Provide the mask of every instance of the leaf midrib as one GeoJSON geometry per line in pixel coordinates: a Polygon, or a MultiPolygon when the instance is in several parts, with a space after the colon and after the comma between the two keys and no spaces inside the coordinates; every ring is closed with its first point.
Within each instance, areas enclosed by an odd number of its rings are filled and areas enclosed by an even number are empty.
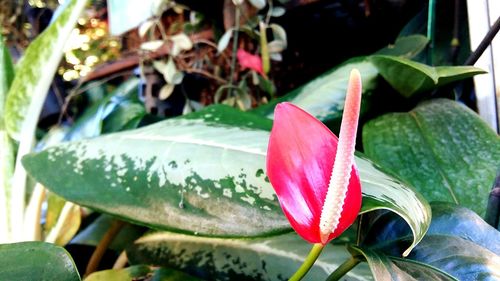
{"type": "Polygon", "coordinates": [[[433,162],[434,162],[438,173],[439,173],[444,181],[444,185],[448,190],[453,199],[454,203],[459,204],[458,198],[456,196],[452,185],[450,180],[447,176],[445,172],[439,164],[442,164],[437,157],[437,154],[429,138],[423,128],[423,127],[419,121],[418,117],[418,113],[415,111],[410,111],[409,114],[413,119],[419,132],[425,142],[431,153],[433,162]]]}
{"type": "Polygon", "coordinates": [[[190,144],[204,146],[214,148],[219,148],[225,150],[230,150],[238,152],[247,153],[266,157],[266,153],[257,150],[261,150],[258,147],[246,149],[239,147],[235,145],[229,145],[212,142],[206,142],[201,140],[195,139],[190,140],[185,138],[180,137],[160,136],[150,136],[146,137],[138,135],[130,135],[126,136],[123,136],[123,139],[145,140],[152,141],[168,141],[172,143],[186,144],[190,144]]]}

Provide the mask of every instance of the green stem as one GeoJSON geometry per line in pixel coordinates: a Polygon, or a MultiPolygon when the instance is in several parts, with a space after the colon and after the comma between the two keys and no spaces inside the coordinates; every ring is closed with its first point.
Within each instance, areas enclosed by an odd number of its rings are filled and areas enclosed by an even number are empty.
{"type": "Polygon", "coordinates": [[[429,39],[429,43],[428,62],[431,66],[433,63],[433,58],[432,58],[435,41],[435,29],[436,7],[436,0],[429,0],[428,14],[427,31],[427,38],[429,39]]]}
{"type": "Polygon", "coordinates": [[[324,245],[317,243],[318,244],[314,244],[304,262],[289,280],[290,281],[298,281],[302,279],[307,273],[315,262],[320,254],[324,247],[324,245]]]}
{"type": "Polygon", "coordinates": [[[333,272],[330,275],[326,280],[327,281],[334,281],[339,280],[352,269],[361,261],[356,258],[352,257],[346,261],[342,264],[333,272]]]}

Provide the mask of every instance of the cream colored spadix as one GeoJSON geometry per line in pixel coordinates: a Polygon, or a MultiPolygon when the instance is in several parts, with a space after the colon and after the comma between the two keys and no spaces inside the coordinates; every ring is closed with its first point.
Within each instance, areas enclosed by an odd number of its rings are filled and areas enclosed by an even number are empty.
{"type": "Polygon", "coordinates": [[[346,195],[354,159],[355,143],[360,109],[362,84],[359,70],[353,69],[350,74],[346,96],[336,155],[327,193],[323,206],[320,219],[320,225],[321,239],[322,243],[326,243],[331,233],[335,231],[340,221],[346,195]]]}

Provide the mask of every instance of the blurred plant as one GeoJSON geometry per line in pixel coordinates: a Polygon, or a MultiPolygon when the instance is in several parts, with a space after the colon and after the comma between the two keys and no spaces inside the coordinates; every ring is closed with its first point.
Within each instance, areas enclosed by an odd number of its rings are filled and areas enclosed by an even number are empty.
{"type": "MultiPolygon", "coordinates": [[[[267,1],[261,0],[249,0],[249,4],[243,0],[233,0],[234,18],[228,21],[234,22],[219,39],[217,46],[218,52],[221,53],[228,47],[231,39],[233,43],[231,53],[231,67],[229,77],[229,82],[219,88],[214,97],[214,101],[237,107],[243,110],[248,110],[255,104],[267,103],[267,98],[263,97],[259,98],[251,94],[253,88],[246,82],[249,77],[249,73],[239,74],[247,69],[250,69],[251,82],[254,87],[257,86],[272,98],[275,93],[275,86],[268,76],[271,66],[270,60],[281,61],[282,59],[281,52],[287,47],[287,38],[285,29],[279,25],[270,23],[272,17],[280,17],[285,13],[285,9],[281,7],[275,7],[272,0],[267,1]],[[253,45],[258,45],[257,50],[261,56],[249,54],[245,49],[250,49],[253,45]],[[267,7],[267,11],[264,15],[251,12],[253,8],[262,11],[267,7]],[[246,34],[250,42],[246,42],[240,38],[240,32],[246,34]],[[272,34],[273,40],[268,43],[268,29],[272,29],[272,34]],[[240,65],[240,71],[236,72],[236,57],[240,65]],[[242,11],[244,16],[251,16],[248,18],[242,17],[242,11]]],[[[225,5],[227,10],[231,10],[229,6],[225,5]]]]}
{"type": "Polygon", "coordinates": [[[96,16],[97,11],[92,9],[88,9],[86,14],[79,18],[77,26],[72,31],[65,47],[65,52],[63,61],[58,69],[58,74],[62,76],[64,80],[69,81],[74,80],[86,75],[97,65],[108,61],[117,59],[120,55],[121,45],[119,38],[109,36],[108,29],[108,25],[106,21],[96,16]]]}

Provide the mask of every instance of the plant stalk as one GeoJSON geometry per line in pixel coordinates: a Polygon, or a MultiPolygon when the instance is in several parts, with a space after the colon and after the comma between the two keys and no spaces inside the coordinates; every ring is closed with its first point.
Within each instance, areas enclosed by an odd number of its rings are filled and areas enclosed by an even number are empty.
{"type": "Polygon", "coordinates": [[[293,275],[289,280],[290,281],[298,281],[302,279],[307,273],[315,262],[320,254],[324,247],[325,246],[319,243],[315,243],[317,244],[314,244],[310,251],[308,255],[301,266],[299,268],[293,275]]]}
{"type": "Polygon", "coordinates": [[[499,31],[500,29],[500,17],[499,17],[485,36],[476,49],[467,59],[464,64],[465,65],[474,65],[484,52],[491,43],[491,42],[499,31]]]}
{"type": "Polygon", "coordinates": [[[115,237],[120,231],[124,225],[124,222],[120,221],[114,221],[110,228],[105,234],[97,246],[88,263],[86,268],[85,275],[86,276],[96,271],[102,258],[108,247],[111,243],[115,237]]]}
{"type": "Polygon", "coordinates": [[[37,183],[32,193],[28,206],[26,207],[24,221],[23,241],[41,241],[42,236],[41,233],[41,211],[42,205],[46,195],[46,191],[44,187],[39,183],[37,183]]]}
{"type": "Polygon", "coordinates": [[[429,39],[428,56],[428,63],[429,65],[433,65],[433,53],[435,42],[435,30],[436,8],[436,0],[429,0],[428,12],[427,31],[427,38],[429,39]]]}
{"type": "Polygon", "coordinates": [[[330,274],[326,281],[334,281],[339,280],[346,274],[351,270],[358,264],[360,263],[360,260],[356,258],[352,257],[346,261],[338,267],[335,271],[330,274]]]}

